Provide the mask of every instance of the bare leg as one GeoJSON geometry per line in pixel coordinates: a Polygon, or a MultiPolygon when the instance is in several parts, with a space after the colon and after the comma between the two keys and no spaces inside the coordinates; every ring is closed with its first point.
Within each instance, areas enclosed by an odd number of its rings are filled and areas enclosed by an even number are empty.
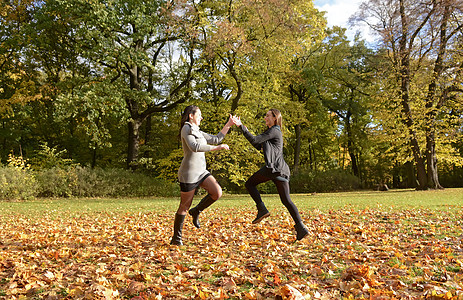
{"type": "Polygon", "coordinates": [[[193,191],[185,192],[181,192],[181,197],[180,195],[181,200],[177,211],[177,214],[182,215],[186,215],[190,207],[191,207],[192,201],[194,197],[195,190],[191,190],[193,191]]]}
{"type": "Polygon", "coordinates": [[[214,201],[219,199],[222,195],[222,189],[215,178],[211,175],[206,178],[200,185],[201,187],[205,189],[214,201]]]}
{"type": "Polygon", "coordinates": [[[222,196],[222,190],[220,186],[216,180],[213,176],[208,176],[201,184],[200,186],[205,189],[208,193],[195,207],[189,210],[189,214],[193,217],[192,221],[195,227],[200,228],[199,217],[200,213],[205,209],[211,205],[218,199],[222,196]]]}

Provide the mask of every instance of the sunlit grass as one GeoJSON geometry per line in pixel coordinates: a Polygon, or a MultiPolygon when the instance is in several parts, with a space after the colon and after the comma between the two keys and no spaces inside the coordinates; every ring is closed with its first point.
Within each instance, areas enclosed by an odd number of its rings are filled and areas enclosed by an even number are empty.
{"type": "MultiPolygon", "coordinates": [[[[385,210],[413,209],[460,210],[463,206],[463,189],[454,189],[424,191],[406,190],[391,190],[386,192],[372,191],[365,191],[334,193],[302,194],[292,194],[292,199],[303,213],[310,213],[313,209],[322,211],[343,209],[358,210],[369,208],[385,210]]],[[[0,210],[2,215],[15,214],[22,214],[39,216],[44,214],[59,216],[64,213],[69,214],[96,213],[106,212],[111,213],[166,213],[173,212],[178,208],[179,198],[72,198],[60,198],[58,199],[39,199],[27,201],[0,201],[0,210]]],[[[226,194],[211,208],[246,208],[254,208],[254,203],[249,195],[232,195],[226,194]]],[[[284,209],[277,194],[261,196],[269,209],[284,209]]],[[[194,206],[202,196],[196,195],[193,204],[194,206]]]]}

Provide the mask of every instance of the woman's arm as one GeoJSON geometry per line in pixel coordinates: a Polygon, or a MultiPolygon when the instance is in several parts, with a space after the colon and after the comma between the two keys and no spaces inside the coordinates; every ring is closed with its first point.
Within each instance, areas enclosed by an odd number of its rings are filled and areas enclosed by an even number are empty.
{"type": "MultiPolygon", "coordinates": [[[[202,144],[198,143],[195,136],[191,133],[191,127],[187,125],[185,125],[182,129],[181,136],[182,138],[185,142],[190,151],[195,152],[204,152],[222,150],[222,149],[229,150],[229,146],[226,144],[222,144],[215,146],[216,145],[202,144]]],[[[223,135],[224,134],[220,133],[216,136],[209,136],[213,139],[218,139],[222,140],[223,139],[223,135]]],[[[209,135],[203,132],[200,132],[206,139],[207,140],[206,136],[208,136],[209,135]]]]}
{"type": "Polygon", "coordinates": [[[259,135],[256,136],[252,135],[244,125],[241,125],[240,127],[245,137],[255,148],[259,150],[262,148],[262,144],[266,141],[271,139],[275,137],[275,133],[274,129],[269,129],[263,133],[259,135]]]}
{"type": "Polygon", "coordinates": [[[220,143],[228,132],[231,127],[234,123],[232,119],[232,118],[231,114],[227,122],[220,132],[216,135],[213,135],[202,132],[204,137],[205,137],[208,144],[211,144],[216,145],[220,143]]]}
{"type": "Polygon", "coordinates": [[[256,149],[260,150],[262,146],[262,143],[275,137],[276,135],[275,129],[271,128],[259,135],[255,136],[250,133],[246,127],[242,123],[240,119],[240,117],[235,117],[233,118],[234,124],[235,124],[240,127],[245,137],[256,149]]]}
{"type": "Polygon", "coordinates": [[[233,118],[231,114],[229,114],[229,118],[226,124],[225,124],[223,128],[220,132],[225,136],[229,131],[229,130],[234,124],[233,118]]]}
{"type": "Polygon", "coordinates": [[[210,146],[212,147],[211,151],[215,151],[224,149],[225,150],[229,150],[229,146],[226,144],[222,144],[215,146],[210,146]]]}
{"type": "Polygon", "coordinates": [[[196,137],[192,134],[191,133],[191,127],[188,125],[184,125],[181,132],[181,136],[182,138],[185,142],[190,151],[195,152],[204,152],[211,151],[213,150],[213,146],[205,144],[201,144],[197,142],[196,137]]]}

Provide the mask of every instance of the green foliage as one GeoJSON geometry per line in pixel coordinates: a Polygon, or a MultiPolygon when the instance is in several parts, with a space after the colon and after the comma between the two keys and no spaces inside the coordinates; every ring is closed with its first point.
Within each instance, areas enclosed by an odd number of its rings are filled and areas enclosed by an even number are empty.
{"type": "Polygon", "coordinates": [[[324,20],[319,12],[314,9],[312,2],[302,1],[268,1],[264,3],[257,1],[235,1],[231,3],[224,1],[202,1],[205,11],[212,11],[201,16],[205,42],[204,57],[207,64],[207,71],[211,73],[205,84],[208,88],[207,92],[214,99],[226,99],[232,110],[248,105],[246,99],[251,99],[254,103],[258,98],[258,103],[269,101],[276,103],[283,99],[282,95],[286,90],[288,80],[294,75],[290,67],[291,63],[295,56],[305,51],[313,41],[319,39],[323,32],[324,20]]]}
{"type": "MultiPolygon", "coordinates": [[[[302,70],[302,81],[290,87],[296,102],[304,103],[306,114],[298,123],[302,131],[301,139],[308,136],[309,142],[301,152],[309,155],[308,160],[312,169],[326,169],[333,166],[326,165],[335,160],[337,168],[351,169],[353,174],[361,178],[363,174],[359,166],[363,163],[362,159],[374,144],[368,138],[368,128],[371,121],[371,117],[368,111],[371,100],[370,94],[374,92],[373,69],[374,56],[372,50],[367,47],[364,42],[356,39],[351,45],[345,34],[345,29],[335,27],[327,31],[327,37],[319,46],[316,51],[309,53],[307,57],[297,62],[294,67],[302,70]],[[322,142],[322,150],[318,141],[322,142]]],[[[301,162],[308,158],[301,155],[301,162]]]]}
{"type": "Polygon", "coordinates": [[[290,183],[291,185],[291,191],[295,193],[331,192],[340,191],[350,191],[362,188],[361,187],[360,180],[355,176],[343,170],[337,169],[331,169],[333,170],[322,171],[302,170],[296,175],[292,176],[290,183]]]}
{"type": "Polygon", "coordinates": [[[160,1],[137,1],[129,3],[125,1],[91,2],[80,0],[54,1],[55,6],[51,5],[47,7],[56,18],[68,24],[75,36],[74,45],[84,61],[88,61],[91,66],[91,74],[84,77],[85,85],[82,93],[79,85],[73,85],[69,90],[68,97],[71,101],[76,98],[84,103],[82,112],[74,117],[78,123],[84,118],[88,134],[95,145],[107,147],[109,135],[104,115],[125,111],[123,118],[130,128],[128,132],[127,164],[135,168],[138,164],[140,140],[140,127],[147,118],[175,108],[178,104],[186,101],[190,93],[190,83],[193,77],[192,70],[197,62],[193,57],[193,52],[197,46],[195,42],[198,35],[196,24],[196,9],[191,1],[170,2],[160,1]]]}
{"type": "Polygon", "coordinates": [[[100,79],[90,80],[92,78],[75,78],[67,80],[66,84],[70,86],[58,96],[55,102],[56,114],[56,121],[60,123],[67,123],[71,122],[74,126],[68,130],[74,135],[84,137],[88,144],[87,148],[97,148],[101,149],[113,147],[112,136],[121,132],[127,123],[128,115],[125,110],[123,98],[116,85],[110,84],[109,80],[100,79]]]}
{"type": "Polygon", "coordinates": [[[67,150],[63,150],[59,151],[56,147],[49,147],[47,143],[40,144],[40,150],[38,150],[35,156],[31,161],[34,168],[39,169],[49,169],[56,168],[60,169],[65,167],[74,165],[75,163],[70,159],[65,157],[67,150]]]}
{"type": "Polygon", "coordinates": [[[338,124],[337,119],[330,114],[320,101],[310,97],[307,102],[303,104],[296,102],[290,106],[295,108],[289,111],[289,116],[285,120],[286,127],[284,131],[286,144],[285,151],[285,157],[287,162],[295,168],[294,164],[297,139],[296,132],[296,126],[299,125],[301,130],[301,134],[300,138],[301,146],[299,157],[299,167],[311,168],[315,170],[324,170],[339,167],[339,163],[333,159],[338,156],[339,148],[338,140],[335,138],[337,134],[338,124]]]}
{"type": "Polygon", "coordinates": [[[40,98],[35,81],[36,72],[27,68],[27,64],[24,63],[24,50],[28,43],[25,29],[30,20],[33,3],[34,2],[30,0],[24,1],[2,1],[0,4],[0,116],[13,116],[15,113],[14,106],[18,104],[22,105],[30,101],[36,100],[40,98]]]}
{"type": "Polygon", "coordinates": [[[50,167],[52,168],[42,169],[38,171],[36,176],[38,184],[38,197],[68,197],[73,196],[74,191],[78,190],[77,181],[77,177],[74,171],[76,169],[72,167],[63,168],[57,167],[50,167]]]}
{"type": "Polygon", "coordinates": [[[177,184],[143,174],[121,169],[105,169],[97,168],[93,169],[76,166],[54,167],[35,171],[28,168],[18,167],[10,163],[9,165],[0,167],[0,199],[7,200],[16,200],[31,199],[37,197],[145,197],[149,196],[168,197],[175,197],[179,195],[179,188],[177,184]]]}
{"type": "MultiPolygon", "coordinates": [[[[462,97],[457,92],[462,72],[458,72],[462,59],[458,37],[449,41],[449,56],[445,58],[444,71],[436,83],[435,97],[425,103],[433,75],[433,57],[411,58],[410,104],[414,125],[408,129],[404,122],[396,70],[384,48],[373,53],[361,40],[348,41],[343,28],[326,28],[326,21],[310,1],[226,1],[218,0],[169,2],[138,0],[130,2],[122,1],[53,0],[37,3],[27,1],[0,3],[0,155],[4,161],[11,151],[20,152],[31,161],[35,172],[21,168],[19,175],[4,175],[3,183],[33,175],[35,184],[40,178],[40,185],[27,193],[58,196],[165,193],[136,184],[152,180],[151,176],[174,183],[183,154],[176,136],[181,110],[188,104],[199,105],[205,117],[200,129],[215,135],[222,127],[231,111],[239,115],[252,133],[259,134],[265,130],[262,118],[267,109],[274,107],[282,110],[284,121],[285,159],[294,171],[310,169],[319,172],[334,169],[352,169],[354,159],[364,188],[382,181],[393,182],[396,187],[412,186],[416,180],[414,173],[403,170],[414,159],[410,148],[411,128],[421,149],[425,149],[427,135],[435,134],[439,173],[444,186],[461,186],[462,156],[458,154],[456,142],[462,137],[462,97]],[[140,171],[150,176],[126,174],[128,178],[143,176],[133,183],[118,178],[119,168],[128,164],[131,153],[140,171]],[[109,177],[119,183],[119,187],[108,185],[109,177]],[[371,70],[377,70],[373,80],[371,70]]],[[[207,167],[226,191],[245,192],[243,182],[264,164],[262,154],[254,149],[234,128],[222,142],[229,144],[231,150],[206,153],[207,167]]],[[[264,193],[275,192],[273,183],[260,186],[264,193]]],[[[16,182],[15,194],[26,187],[16,182]]],[[[326,189],[338,189],[339,182],[326,189]]],[[[424,54],[438,52],[430,48],[424,54]]],[[[295,184],[301,174],[292,177],[295,184]]],[[[422,38],[435,38],[436,33],[422,38]]]]}
{"type": "Polygon", "coordinates": [[[54,197],[118,197],[171,196],[175,196],[179,193],[177,184],[167,182],[164,180],[151,177],[144,174],[121,169],[110,169],[74,167],[69,167],[64,169],[58,168],[46,169],[38,172],[37,177],[39,184],[39,196],[54,197]]]}
{"type": "Polygon", "coordinates": [[[183,149],[178,149],[171,152],[166,158],[160,159],[156,162],[156,171],[157,177],[164,179],[170,182],[176,182],[178,178],[178,170],[180,166],[181,162],[183,158],[183,149]]]}
{"type": "Polygon", "coordinates": [[[26,162],[22,157],[16,157],[11,154],[7,166],[0,166],[0,199],[9,200],[26,200],[34,198],[37,192],[38,187],[34,173],[31,171],[26,162]]]}
{"type": "Polygon", "coordinates": [[[442,164],[441,170],[439,174],[439,178],[442,185],[446,188],[460,187],[463,181],[463,167],[456,166],[447,164],[443,163],[445,164],[442,164]]]}
{"type": "Polygon", "coordinates": [[[258,170],[263,163],[263,158],[262,154],[252,147],[246,139],[242,135],[239,129],[235,127],[227,136],[223,142],[230,146],[230,151],[220,151],[211,153],[206,156],[207,162],[212,174],[215,176],[219,183],[229,191],[236,192],[247,192],[244,188],[244,183],[254,172],[258,170]]]}

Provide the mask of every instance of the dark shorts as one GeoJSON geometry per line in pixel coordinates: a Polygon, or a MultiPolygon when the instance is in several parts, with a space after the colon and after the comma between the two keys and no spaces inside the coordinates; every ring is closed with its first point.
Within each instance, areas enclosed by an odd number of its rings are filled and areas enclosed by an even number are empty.
{"type": "Polygon", "coordinates": [[[194,183],[184,183],[180,182],[180,186],[181,192],[188,192],[193,190],[199,187],[202,182],[212,174],[209,173],[204,176],[198,181],[194,183]]]}
{"type": "Polygon", "coordinates": [[[255,173],[268,178],[268,179],[273,180],[280,181],[289,182],[289,179],[284,177],[279,173],[272,173],[271,169],[268,168],[264,166],[255,173]]]}
{"type": "Polygon", "coordinates": [[[255,173],[268,178],[271,180],[273,180],[289,182],[289,179],[288,179],[284,177],[279,173],[272,173],[271,169],[268,168],[264,166],[255,173]]]}

